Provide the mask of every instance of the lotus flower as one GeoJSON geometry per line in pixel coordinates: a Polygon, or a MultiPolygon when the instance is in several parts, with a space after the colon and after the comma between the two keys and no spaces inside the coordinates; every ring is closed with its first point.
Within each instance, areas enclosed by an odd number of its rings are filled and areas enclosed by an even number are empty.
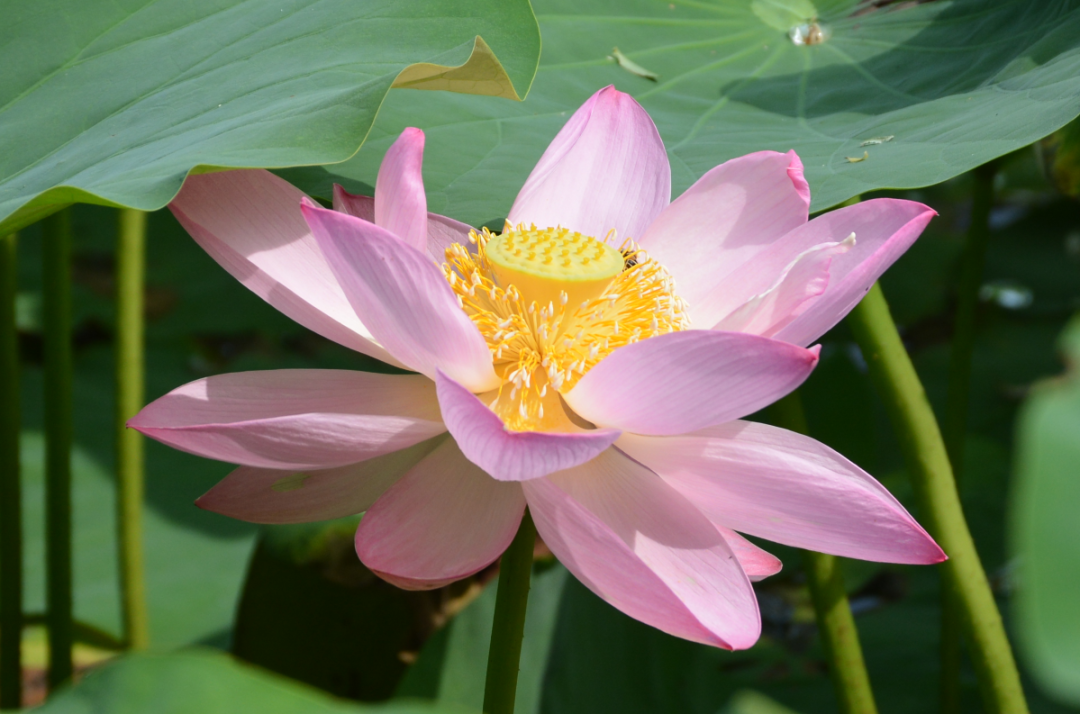
{"type": "Polygon", "coordinates": [[[433,588],[475,573],[497,559],[515,535],[527,505],[544,542],[583,584],[628,615],[678,637],[729,649],[750,647],[760,635],[760,618],[751,582],[780,571],[780,561],[738,533],[842,556],[894,563],[935,563],[946,556],[886,488],[840,454],[806,436],[742,419],[795,389],[818,363],[818,348],[805,348],[850,311],[884,269],[908,248],[935,213],[922,204],[874,199],[808,221],[809,191],[796,153],[757,152],[713,168],[672,203],[667,155],[653,121],[633,98],[608,86],[591,97],[558,133],[521,190],[499,235],[427,212],[421,169],[424,134],[408,128],[385,154],[372,199],[335,189],[333,210],[322,209],[280,178],[257,169],[191,176],[170,207],[185,229],[231,274],[290,318],[331,340],[414,373],[386,374],[332,370],[289,370],[217,375],[187,384],[148,405],[129,425],[180,450],[240,465],[197,502],[206,509],[248,521],[270,523],[313,521],[366,512],[355,535],[357,555],[377,575],[404,588],[433,588]]]}

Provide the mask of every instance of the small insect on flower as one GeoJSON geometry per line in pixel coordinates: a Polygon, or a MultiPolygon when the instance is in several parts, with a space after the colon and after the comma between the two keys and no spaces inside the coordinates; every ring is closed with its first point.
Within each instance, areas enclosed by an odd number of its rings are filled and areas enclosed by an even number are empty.
{"type": "Polygon", "coordinates": [[[333,210],[325,209],[267,170],[241,170],[190,176],[169,208],[198,243],[246,286],[294,320],[329,339],[400,369],[398,374],[304,368],[216,375],[182,386],[150,404],[128,423],[145,434],[181,450],[239,465],[196,503],[204,508],[247,521],[285,524],[365,513],[354,539],[359,558],[378,576],[407,589],[435,588],[486,568],[508,548],[528,507],[542,540],[572,573],[615,608],[675,636],[728,649],[751,647],[761,632],[752,582],[780,571],[781,562],[739,533],[842,556],[897,563],[933,563],[945,558],[938,546],[892,496],[867,473],[817,440],[743,418],[789,393],[805,380],[819,360],[814,341],[844,317],[890,264],[911,245],[935,213],[918,202],[874,199],[808,220],[810,194],[796,153],[756,152],[709,170],[673,202],[667,153],[651,118],[633,98],[608,86],[595,94],[570,118],[527,178],[498,233],[428,212],[422,179],[423,131],[407,128],[384,156],[372,198],[335,188],[333,210]]]}

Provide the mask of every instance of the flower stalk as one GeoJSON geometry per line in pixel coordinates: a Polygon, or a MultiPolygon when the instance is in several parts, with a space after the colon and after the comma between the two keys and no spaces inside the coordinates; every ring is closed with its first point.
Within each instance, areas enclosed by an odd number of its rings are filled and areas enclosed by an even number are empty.
{"type": "MultiPolygon", "coordinates": [[[[877,708],[862,652],[857,630],[847,597],[843,576],[836,557],[828,554],[803,550],[804,566],[819,628],[829,661],[829,670],[841,711],[845,714],[877,714],[877,708]]],[[[796,390],[773,405],[772,414],[776,425],[803,434],[808,434],[808,426],[800,395],[796,390]]]]}
{"type": "Polygon", "coordinates": [[[963,630],[968,642],[986,710],[994,714],[1020,714],[1028,711],[1015,662],[991,589],[964,516],[944,441],[922,385],[901,340],[880,286],[875,284],[849,316],[849,322],[868,364],[871,377],[886,406],[903,451],[923,513],[931,533],[950,558],[943,565],[944,587],[954,594],[961,609],[963,630]]]}
{"type": "Polygon", "coordinates": [[[46,494],[46,600],[49,653],[47,682],[51,691],[69,680],[72,674],[72,579],[71,482],[70,459],[72,439],[72,380],[73,362],[71,336],[71,238],[70,211],[65,209],[43,220],[43,227],[44,414],[46,451],[45,468],[46,494]]]}
{"type": "Polygon", "coordinates": [[[115,376],[116,402],[115,428],[117,477],[117,537],[124,640],[131,649],[142,650],[149,646],[149,621],[146,603],[141,521],[144,489],[144,439],[136,430],[126,428],[126,421],[138,413],[144,403],[144,304],[146,213],[131,209],[121,209],[119,213],[116,279],[116,308],[117,312],[115,376]]]}
{"type": "Polygon", "coordinates": [[[17,291],[17,235],[0,236],[0,391],[4,396],[0,403],[0,709],[17,709],[22,706],[21,659],[22,607],[23,574],[22,569],[22,531],[19,445],[20,415],[19,362],[15,302],[17,291]]]}
{"type": "Polygon", "coordinates": [[[489,653],[483,710],[486,714],[510,714],[514,713],[520,658],[532,569],[536,530],[530,512],[526,509],[517,534],[501,558],[496,603],[489,653]]]}
{"type": "MultiPolygon", "coordinates": [[[[964,472],[964,447],[968,412],[972,355],[974,349],[976,316],[990,230],[989,220],[994,198],[994,181],[997,171],[997,161],[975,168],[973,175],[972,209],[962,257],[958,297],[950,355],[946,409],[942,433],[954,475],[958,484],[964,472]]],[[[942,589],[941,668],[940,700],[942,712],[958,711],[960,706],[960,672],[962,656],[961,630],[959,606],[948,589],[942,589]]]]}

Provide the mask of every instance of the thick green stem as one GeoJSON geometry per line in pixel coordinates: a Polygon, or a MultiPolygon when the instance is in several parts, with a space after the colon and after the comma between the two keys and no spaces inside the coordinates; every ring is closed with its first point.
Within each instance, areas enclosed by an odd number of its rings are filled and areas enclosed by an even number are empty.
{"type": "Polygon", "coordinates": [[[532,569],[536,530],[527,508],[517,534],[501,559],[496,602],[489,653],[483,711],[487,714],[513,714],[514,710],[520,658],[532,569]]]}
{"type": "Polygon", "coordinates": [[[876,284],[850,315],[849,322],[869,366],[870,374],[886,406],[903,451],[928,529],[950,558],[944,564],[944,586],[954,593],[960,605],[964,633],[968,641],[986,709],[990,714],[1020,714],[1028,711],[1015,662],[990,586],[965,520],[943,439],[919,378],[901,340],[880,287],[876,284]]]}
{"type": "Polygon", "coordinates": [[[44,413],[46,448],[45,476],[46,486],[46,596],[49,651],[48,684],[52,690],[69,680],[72,674],[72,586],[71,481],[70,460],[72,437],[72,371],[73,367],[71,333],[71,235],[69,210],[63,210],[43,220],[43,318],[44,340],[44,413]]]}
{"type": "MultiPolygon", "coordinates": [[[[969,403],[971,364],[975,339],[975,323],[989,233],[989,219],[993,203],[993,187],[997,164],[989,163],[978,168],[972,173],[974,181],[971,216],[961,263],[958,297],[950,355],[946,409],[943,427],[943,435],[955,478],[959,483],[964,471],[964,449],[969,403]]],[[[940,704],[943,714],[959,711],[961,703],[960,673],[962,658],[961,635],[961,617],[958,603],[949,588],[942,588],[941,667],[940,704]]]]}
{"type": "MultiPolygon", "coordinates": [[[[842,714],[877,714],[877,709],[862,652],[854,619],[849,606],[842,574],[836,556],[803,550],[804,563],[819,629],[829,660],[829,670],[842,714]]],[[[794,392],[773,405],[772,412],[776,425],[803,434],[808,434],[808,426],[799,392],[794,392]]]]}
{"type": "Polygon", "coordinates": [[[15,309],[17,289],[17,236],[12,234],[0,239],[0,506],[0,709],[19,709],[22,697],[21,673],[22,593],[23,589],[21,495],[19,441],[20,421],[18,340],[15,309]]]}
{"type": "Polygon", "coordinates": [[[149,623],[146,600],[142,538],[142,510],[144,490],[144,445],[140,433],[125,427],[126,421],[137,413],[144,401],[144,296],[146,213],[123,208],[119,213],[116,278],[116,434],[118,553],[123,624],[123,638],[130,648],[140,650],[149,646],[149,623]]]}

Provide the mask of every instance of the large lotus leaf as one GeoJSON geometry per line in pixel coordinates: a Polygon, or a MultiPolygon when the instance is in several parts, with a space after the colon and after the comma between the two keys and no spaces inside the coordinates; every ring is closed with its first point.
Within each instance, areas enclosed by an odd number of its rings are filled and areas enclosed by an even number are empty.
{"type": "Polygon", "coordinates": [[[338,162],[350,157],[362,143],[391,85],[521,98],[528,90],[539,54],[539,33],[527,0],[413,0],[133,0],[117,3],[52,0],[6,4],[0,30],[0,147],[0,233],[14,230],[74,201],[157,209],[174,196],[188,172],[213,167],[276,167],[338,162]]]}
{"type": "Polygon", "coordinates": [[[1012,537],[1020,568],[1016,622],[1022,648],[1034,677],[1051,695],[1073,705],[1080,705],[1080,610],[1076,607],[1080,581],[1080,522],[1075,515],[1080,511],[1080,480],[1077,476],[1077,465],[1080,461],[1080,381],[1074,371],[1080,360],[1080,320],[1073,321],[1063,341],[1074,374],[1039,386],[1028,401],[1018,426],[1017,483],[1013,506],[1012,537]]]}
{"type": "Polygon", "coordinates": [[[808,0],[719,0],[670,3],[666,0],[535,0],[544,43],[540,69],[528,100],[522,104],[441,96],[428,103],[409,93],[392,93],[361,153],[343,165],[302,172],[304,188],[323,196],[334,175],[372,184],[381,155],[402,127],[413,124],[427,130],[426,178],[431,208],[477,224],[503,217],[540,154],[574,109],[600,87],[611,84],[636,96],[656,121],[668,148],[676,195],[713,166],[754,150],[797,150],[805,163],[817,211],[859,194],[886,187],[916,187],[938,183],[1049,134],[1080,113],[1080,11],[1076,2],[1035,3],[1019,0],[871,4],[834,0],[814,10],[808,0]],[[824,43],[796,45],[789,37],[788,28],[817,13],[824,43]]]}
{"type": "Polygon", "coordinates": [[[111,714],[235,714],[239,712],[258,712],[262,714],[458,714],[469,711],[461,708],[413,703],[395,703],[379,706],[364,706],[347,703],[291,681],[239,663],[224,654],[195,650],[171,655],[130,655],[89,674],[82,683],[59,694],[38,710],[42,714],[88,714],[92,712],[107,712],[111,714]]]}

